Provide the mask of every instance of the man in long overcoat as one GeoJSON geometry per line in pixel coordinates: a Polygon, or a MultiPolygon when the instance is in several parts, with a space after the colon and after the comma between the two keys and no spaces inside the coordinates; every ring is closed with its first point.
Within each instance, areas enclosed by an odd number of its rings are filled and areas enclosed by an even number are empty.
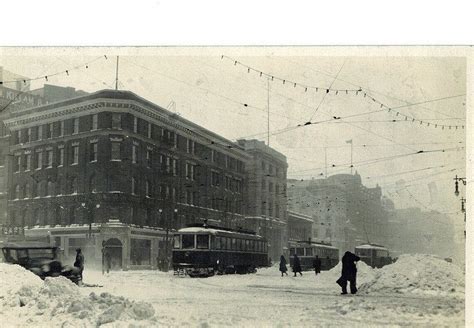
{"type": "Polygon", "coordinates": [[[294,255],[293,266],[293,270],[295,278],[298,272],[302,277],[302,271],[301,267],[300,260],[296,253],[294,255]]]}
{"type": "Polygon", "coordinates": [[[351,294],[355,294],[357,291],[356,284],[356,280],[357,270],[355,262],[359,261],[360,257],[348,251],[347,250],[342,258],[342,272],[341,277],[336,282],[341,286],[342,290],[342,294],[347,294],[347,283],[349,280],[350,286],[351,294]]]}
{"type": "Polygon", "coordinates": [[[316,255],[313,261],[313,267],[315,271],[315,273],[316,275],[321,272],[321,259],[317,256],[319,255],[316,255]]]}
{"type": "Polygon", "coordinates": [[[83,279],[84,263],[84,256],[80,248],[77,248],[76,251],[76,258],[74,263],[73,266],[79,268],[80,272],[80,274],[79,272],[81,284],[83,279]]]}
{"type": "Polygon", "coordinates": [[[286,267],[287,263],[285,257],[282,255],[281,254],[280,260],[279,269],[281,273],[282,277],[283,277],[284,274],[288,275],[287,270],[288,272],[287,265],[286,267]]]}

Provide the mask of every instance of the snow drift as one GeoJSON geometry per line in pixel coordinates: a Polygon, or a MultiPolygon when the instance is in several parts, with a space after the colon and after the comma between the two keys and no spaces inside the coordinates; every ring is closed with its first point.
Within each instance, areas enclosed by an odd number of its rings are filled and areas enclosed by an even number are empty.
{"type": "Polygon", "coordinates": [[[107,293],[96,294],[92,292],[89,296],[85,296],[80,293],[80,288],[65,277],[47,278],[44,282],[38,277],[20,266],[0,263],[0,283],[2,287],[0,293],[0,317],[2,317],[2,324],[8,326],[60,326],[64,327],[71,326],[97,326],[105,324],[110,324],[115,327],[134,325],[139,326],[144,326],[156,325],[155,311],[149,303],[131,301],[123,297],[117,297],[107,293]]]}
{"type": "Polygon", "coordinates": [[[464,294],[464,275],[461,269],[457,266],[444,260],[432,255],[425,255],[418,254],[414,255],[401,255],[395,263],[386,266],[380,269],[373,269],[373,278],[367,281],[361,281],[359,292],[366,293],[371,293],[375,292],[382,293],[419,293],[437,295],[457,295],[464,294]]]}

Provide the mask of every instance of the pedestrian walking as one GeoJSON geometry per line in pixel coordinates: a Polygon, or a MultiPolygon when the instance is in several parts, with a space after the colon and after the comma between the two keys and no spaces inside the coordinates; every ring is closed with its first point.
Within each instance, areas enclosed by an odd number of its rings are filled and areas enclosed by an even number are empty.
{"type": "Polygon", "coordinates": [[[80,281],[82,284],[83,279],[84,263],[85,260],[81,250],[82,249],[78,248],[76,250],[76,257],[73,266],[78,268],[80,270],[79,273],[80,281]]]}
{"type": "Polygon", "coordinates": [[[302,277],[302,271],[301,267],[300,260],[296,253],[294,255],[293,266],[293,270],[295,278],[298,272],[302,277]]]}
{"type": "Polygon", "coordinates": [[[105,256],[105,260],[106,270],[107,274],[108,274],[110,270],[112,265],[111,264],[111,255],[108,250],[107,252],[106,250],[105,256]]]}
{"type": "Polygon", "coordinates": [[[281,254],[280,261],[279,269],[281,273],[282,278],[285,273],[288,276],[287,270],[288,272],[287,266],[287,262],[284,256],[282,255],[281,254]]]}
{"type": "Polygon", "coordinates": [[[313,261],[313,267],[315,271],[315,273],[316,275],[321,272],[321,259],[317,256],[319,255],[316,255],[313,261]]]}
{"type": "Polygon", "coordinates": [[[341,276],[336,282],[341,286],[342,290],[342,294],[347,294],[347,283],[349,280],[350,286],[351,294],[355,294],[357,292],[356,283],[356,277],[357,273],[356,262],[360,260],[360,257],[348,251],[347,250],[342,258],[342,271],[341,276]]]}

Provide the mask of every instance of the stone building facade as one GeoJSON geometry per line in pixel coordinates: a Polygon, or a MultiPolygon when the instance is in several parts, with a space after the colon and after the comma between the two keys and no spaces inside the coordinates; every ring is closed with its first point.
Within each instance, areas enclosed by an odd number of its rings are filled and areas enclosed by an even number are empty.
{"type": "Polygon", "coordinates": [[[287,245],[287,218],[286,189],[287,171],[288,165],[285,156],[267,145],[263,141],[255,140],[245,140],[243,139],[236,142],[252,157],[247,166],[248,178],[248,188],[246,196],[246,207],[247,215],[245,219],[246,227],[256,231],[267,239],[269,243],[269,257],[273,260],[277,260],[280,256],[287,245]]]}
{"type": "MultiPolygon", "coordinates": [[[[120,231],[133,226],[139,227],[133,234],[146,241],[132,243],[131,239],[119,240],[123,248],[121,263],[125,269],[135,265],[156,266],[159,258],[137,259],[138,249],[150,248],[154,243],[166,242],[166,232],[203,219],[225,226],[235,226],[245,215],[244,199],[246,184],[245,164],[253,158],[242,147],[156,105],[128,91],[103,90],[92,94],[33,108],[13,111],[5,123],[10,132],[8,179],[8,224],[19,224],[29,228],[28,233],[34,234],[33,230],[51,233],[62,243],[68,241],[69,230],[76,236],[75,244],[94,242],[90,256],[96,257],[103,237],[102,229],[93,233],[93,225],[107,225],[110,220],[118,220],[120,227],[115,224],[108,228],[120,231]]],[[[70,248],[67,242],[60,247],[70,248]]]]}

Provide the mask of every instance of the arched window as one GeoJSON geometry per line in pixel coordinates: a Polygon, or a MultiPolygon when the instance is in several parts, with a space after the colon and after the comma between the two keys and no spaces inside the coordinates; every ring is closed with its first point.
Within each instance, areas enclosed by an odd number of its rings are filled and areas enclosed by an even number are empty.
{"type": "Polygon", "coordinates": [[[9,223],[12,225],[16,225],[16,212],[13,210],[10,212],[9,223]]]}
{"type": "Polygon", "coordinates": [[[132,176],[131,183],[131,193],[134,195],[138,194],[137,193],[137,182],[135,178],[133,177],[132,176]]]}
{"type": "Polygon", "coordinates": [[[33,213],[33,225],[40,225],[41,221],[40,214],[40,210],[37,208],[36,208],[33,213]]]}
{"type": "Polygon", "coordinates": [[[41,218],[40,225],[43,225],[41,226],[48,224],[48,218],[47,220],[48,216],[48,210],[45,208],[43,208],[41,218]]]}
{"type": "Polygon", "coordinates": [[[63,181],[62,178],[57,178],[56,183],[56,194],[58,195],[62,195],[62,184],[63,186],[62,181],[63,181]]]}
{"type": "Polygon", "coordinates": [[[23,196],[25,197],[22,197],[26,199],[30,197],[30,185],[27,183],[26,183],[24,188],[24,192],[23,196]]]}
{"type": "Polygon", "coordinates": [[[93,193],[96,193],[97,191],[97,180],[95,175],[91,175],[89,179],[89,191],[93,193]]]}
{"type": "Polygon", "coordinates": [[[13,197],[12,199],[19,199],[20,195],[20,186],[18,183],[15,187],[13,197]]]}
{"type": "Polygon", "coordinates": [[[33,181],[32,184],[32,198],[38,197],[38,183],[37,181],[33,181]]]}
{"type": "Polygon", "coordinates": [[[47,187],[46,194],[48,196],[53,196],[54,194],[54,183],[52,181],[48,181],[47,183],[47,187]]]}
{"type": "Polygon", "coordinates": [[[56,206],[54,212],[54,224],[56,225],[60,225],[61,223],[61,210],[60,206],[56,206]]]}
{"type": "Polygon", "coordinates": [[[146,191],[146,195],[147,197],[151,197],[152,195],[151,185],[149,180],[146,180],[146,185],[145,183],[146,191]]]}
{"type": "Polygon", "coordinates": [[[27,209],[25,209],[22,211],[21,218],[20,226],[25,227],[27,223],[26,221],[27,217],[27,209]]]}
{"type": "Polygon", "coordinates": [[[70,186],[71,190],[71,194],[77,194],[78,192],[78,184],[77,179],[76,177],[72,177],[70,180],[71,185],[70,186]]]}
{"type": "Polygon", "coordinates": [[[69,217],[68,224],[72,224],[76,223],[76,210],[74,206],[71,206],[69,209],[69,215],[68,215],[69,217]]]}

